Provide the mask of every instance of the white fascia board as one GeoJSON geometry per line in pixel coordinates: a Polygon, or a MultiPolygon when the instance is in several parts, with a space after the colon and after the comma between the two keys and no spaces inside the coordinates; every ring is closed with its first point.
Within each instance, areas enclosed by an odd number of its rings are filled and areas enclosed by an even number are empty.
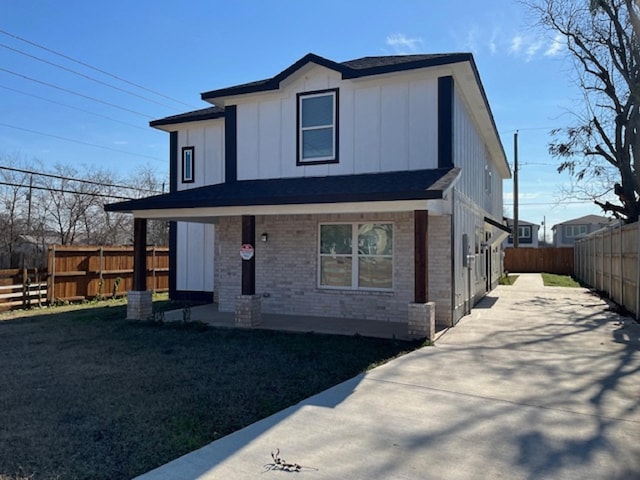
{"type": "Polygon", "coordinates": [[[446,199],[373,202],[359,202],[285,205],[266,205],[192,208],[176,209],[138,210],[132,212],[135,218],[194,221],[212,222],[214,217],[249,215],[277,215],[318,214],[386,212],[395,212],[421,210],[428,210],[430,215],[446,215],[451,213],[450,199],[446,199]]]}

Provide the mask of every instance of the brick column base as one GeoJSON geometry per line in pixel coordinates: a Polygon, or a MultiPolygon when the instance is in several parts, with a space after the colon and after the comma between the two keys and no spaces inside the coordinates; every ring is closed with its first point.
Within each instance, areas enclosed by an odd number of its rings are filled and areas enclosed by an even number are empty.
{"type": "Polygon", "coordinates": [[[241,295],[236,297],[235,314],[235,326],[238,327],[250,328],[261,324],[261,297],[258,295],[241,295]]]}
{"type": "Polygon", "coordinates": [[[152,291],[129,291],[127,294],[127,319],[132,320],[147,320],[153,315],[152,300],[152,291]]]}
{"type": "Polygon", "coordinates": [[[408,335],[412,337],[425,338],[432,341],[435,337],[435,302],[429,302],[427,303],[410,303],[408,306],[408,335]]]}

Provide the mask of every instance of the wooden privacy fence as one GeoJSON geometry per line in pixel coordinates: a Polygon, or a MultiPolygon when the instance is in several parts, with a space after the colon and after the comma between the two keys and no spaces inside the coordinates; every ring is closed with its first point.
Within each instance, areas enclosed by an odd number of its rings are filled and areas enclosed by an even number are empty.
{"type": "Polygon", "coordinates": [[[515,273],[537,273],[542,272],[563,275],[574,275],[574,249],[571,247],[556,248],[546,247],[544,248],[505,248],[504,270],[515,273]]]}
{"type": "Polygon", "coordinates": [[[602,229],[575,243],[575,275],[578,280],[591,287],[604,292],[616,303],[623,306],[629,311],[635,313],[636,319],[640,319],[640,222],[627,225],[621,225],[602,229]]]}
{"type": "MultiPolygon", "coordinates": [[[[133,247],[91,247],[69,246],[51,246],[48,252],[48,269],[47,298],[49,302],[62,301],[75,301],[98,298],[111,298],[123,295],[133,288],[133,247]]],[[[147,247],[147,289],[159,292],[168,291],[169,265],[168,247],[147,247]]]]}
{"type": "Polygon", "coordinates": [[[7,269],[5,270],[0,270],[0,309],[4,310],[21,307],[25,308],[35,305],[41,305],[46,301],[47,293],[46,272],[42,272],[37,269],[7,269]]]}

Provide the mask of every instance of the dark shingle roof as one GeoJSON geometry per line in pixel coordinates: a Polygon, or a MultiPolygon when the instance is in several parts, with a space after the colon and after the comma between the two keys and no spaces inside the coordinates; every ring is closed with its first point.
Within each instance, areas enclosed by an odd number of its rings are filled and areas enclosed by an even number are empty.
{"type": "Polygon", "coordinates": [[[150,126],[154,127],[156,126],[169,125],[178,123],[182,123],[212,119],[224,117],[224,108],[215,106],[208,108],[171,116],[156,120],[150,122],[150,126]]]}
{"type": "Polygon", "coordinates": [[[310,53],[272,78],[202,93],[201,98],[206,101],[218,97],[258,92],[278,89],[281,81],[286,78],[306,64],[311,62],[332,69],[341,73],[343,78],[347,79],[393,72],[468,61],[472,58],[471,53],[434,54],[365,57],[340,63],[310,53]]]}
{"type": "Polygon", "coordinates": [[[352,202],[414,200],[443,198],[444,192],[453,184],[460,172],[459,168],[425,170],[349,175],[236,181],[179,191],[167,194],[112,204],[105,206],[106,211],[125,211],[214,207],[302,204],[352,202]]]}
{"type": "MultiPolygon", "coordinates": [[[[238,95],[278,89],[281,81],[308,63],[314,63],[332,69],[341,73],[343,78],[350,79],[387,73],[461,62],[466,61],[472,61],[471,53],[426,54],[364,57],[339,63],[313,54],[309,53],[286,69],[271,78],[260,80],[202,93],[200,97],[204,100],[209,100],[224,96],[238,95]]],[[[223,117],[225,108],[213,107],[168,117],[152,121],[149,125],[153,127],[223,117]]]]}

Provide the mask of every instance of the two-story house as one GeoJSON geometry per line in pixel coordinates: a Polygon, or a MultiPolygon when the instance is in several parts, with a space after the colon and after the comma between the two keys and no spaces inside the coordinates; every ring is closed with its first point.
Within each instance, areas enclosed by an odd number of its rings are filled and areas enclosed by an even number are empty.
{"type": "MultiPolygon", "coordinates": [[[[522,248],[539,248],[539,231],[540,225],[523,220],[518,220],[518,246],[522,248]]],[[[506,218],[507,225],[513,232],[504,240],[503,247],[508,248],[514,246],[514,220],[510,218],[506,218]]]]}
{"type": "Polygon", "coordinates": [[[572,247],[576,240],[604,227],[610,226],[616,222],[604,216],[592,215],[585,216],[569,220],[557,224],[552,227],[553,237],[553,243],[554,247],[572,247]]]}
{"type": "Polygon", "coordinates": [[[503,203],[502,180],[510,177],[510,171],[472,54],[446,54],[369,57],[339,63],[310,53],[270,79],[205,92],[200,96],[213,107],[153,121],[150,126],[169,132],[171,172],[170,193],[106,206],[108,210],[133,213],[137,223],[136,243],[144,243],[144,219],[171,219],[171,297],[218,301],[220,311],[235,311],[237,324],[259,323],[260,312],[365,319],[413,324],[433,317],[441,326],[452,326],[476,301],[497,284],[501,273],[501,245],[509,230],[502,222],[503,203]]]}

